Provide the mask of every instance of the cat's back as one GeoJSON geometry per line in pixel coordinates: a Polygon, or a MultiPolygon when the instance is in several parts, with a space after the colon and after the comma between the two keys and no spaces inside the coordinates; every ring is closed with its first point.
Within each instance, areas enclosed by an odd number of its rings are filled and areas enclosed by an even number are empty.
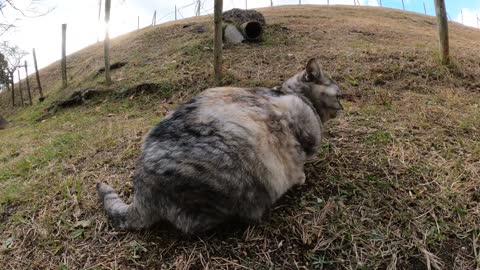
{"type": "Polygon", "coordinates": [[[264,126],[292,116],[293,114],[302,113],[306,110],[308,114],[314,115],[313,110],[300,98],[296,95],[282,92],[267,88],[247,88],[221,87],[219,88],[212,88],[203,92],[198,96],[199,108],[197,121],[202,122],[214,119],[225,124],[232,123],[236,123],[241,125],[253,132],[257,129],[264,126]]]}
{"type": "Polygon", "coordinates": [[[221,87],[207,89],[188,102],[182,105],[163,120],[151,131],[149,137],[153,138],[156,143],[166,140],[186,138],[190,137],[194,139],[211,136],[224,136],[230,138],[247,139],[254,143],[263,138],[280,137],[290,135],[290,128],[295,125],[299,117],[305,118],[310,122],[317,122],[318,118],[311,107],[296,95],[282,92],[267,88],[250,88],[221,87]]]}

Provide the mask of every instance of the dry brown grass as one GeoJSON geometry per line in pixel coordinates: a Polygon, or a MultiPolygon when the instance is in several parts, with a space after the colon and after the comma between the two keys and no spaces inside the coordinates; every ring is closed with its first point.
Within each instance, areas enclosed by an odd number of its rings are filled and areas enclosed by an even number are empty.
{"type": "Polygon", "coordinates": [[[114,61],[129,61],[128,65],[114,72],[115,84],[108,89],[94,73],[102,64],[100,45],[94,45],[72,56],[69,61],[72,78],[71,88],[60,91],[57,66],[50,66],[41,72],[48,96],[47,103],[79,87],[95,87],[111,91],[134,87],[140,83],[157,83],[163,91],[169,93],[130,96],[122,99],[107,95],[86,106],[62,111],[40,123],[33,123],[46,105],[37,105],[32,108],[10,110],[8,95],[0,95],[2,110],[13,122],[9,129],[0,132],[0,269],[363,269],[477,269],[480,265],[480,207],[480,142],[480,84],[480,31],[454,23],[450,25],[453,66],[443,68],[438,64],[435,18],[388,9],[357,7],[288,6],[262,10],[269,24],[264,43],[225,48],[225,84],[273,86],[300,69],[309,57],[317,55],[347,95],[345,116],[327,125],[322,153],[307,165],[307,184],[291,191],[268,212],[260,225],[252,226],[230,224],[199,237],[184,237],[165,224],[154,230],[134,233],[118,231],[110,227],[96,198],[94,183],[100,180],[113,184],[125,199],[131,195],[131,179],[142,138],[146,131],[167,112],[196,92],[211,85],[211,26],[205,34],[192,31],[198,25],[205,25],[208,18],[177,22],[146,29],[121,37],[113,42],[114,61]]]}

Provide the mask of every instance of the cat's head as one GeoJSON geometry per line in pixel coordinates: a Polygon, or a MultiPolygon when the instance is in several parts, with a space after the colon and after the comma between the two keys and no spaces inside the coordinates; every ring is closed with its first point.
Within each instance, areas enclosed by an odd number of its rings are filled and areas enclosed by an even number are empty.
{"type": "Polygon", "coordinates": [[[340,111],[343,111],[343,107],[340,101],[342,95],[340,90],[336,83],[326,74],[322,71],[321,66],[317,58],[313,58],[308,61],[305,69],[291,78],[284,82],[282,87],[288,91],[292,91],[296,93],[304,95],[312,103],[323,122],[325,122],[337,116],[340,111]]]}

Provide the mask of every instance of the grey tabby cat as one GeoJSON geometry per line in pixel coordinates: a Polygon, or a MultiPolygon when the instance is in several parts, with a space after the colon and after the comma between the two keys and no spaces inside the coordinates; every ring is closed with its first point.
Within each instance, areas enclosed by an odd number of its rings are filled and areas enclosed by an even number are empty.
{"type": "Polygon", "coordinates": [[[315,58],[309,60],[305,70],[284,82],[282,86],[274,89],[264,88],[214,88],[206,90],[170,114],[153,128],[146,137],[134,179],[134,195],[132,204],[126,205],[111,187],[102,183],[97,184],[98,194],[113,225],[125,229],[138,229],[147,228],[160,221],[167,221],[186,234],[202,232],[231,219],[238,219],[249,222],[258,222],[265,211],[291,187],[305,182],[304,162],[315,154],[320,144],[323,123],[337,115],[343,108],[339,100],[340,92],[336,84],[322,72],[319,62],[315,58]]]}

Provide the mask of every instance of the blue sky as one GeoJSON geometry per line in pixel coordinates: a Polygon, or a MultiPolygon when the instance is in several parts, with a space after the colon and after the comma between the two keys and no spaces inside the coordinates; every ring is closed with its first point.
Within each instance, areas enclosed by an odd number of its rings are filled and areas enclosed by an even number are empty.
{"type": "MultiPolygon", "coordinates": [[[[42,8],[55,8],[52,12],[45,16],[17,21],[18,29],[8,35],[0,36],[0,41],[7,40],[18,45],[29,52],[35,46],[40,68],[60,59],[61,29],[61,23],[67,23],[67,53],[69,54],[96,42],[97,37],[103,38],[103,23],[98,23],[98,0],[85,0],[81,1],[67,0],[41,0],[42,8]]],[[[111,36],[117,36],[137,29],[137,16],[140,16],[140,26],[145,27],[151,23],[153,12],[157,11],[158,23],[174,20],[175,4],[179,9],[178,18],[194,16],[194,0],[173,0],[169,1],[153,0],[112,0],[111,31],[111,36]]],[[[476,15],[480,13],[480,0],[446,0],[447,11],[451,20],[461,22],[461,9],[464,16],[464,24],[474,27],[477,26],[476,15]]],[[[406,10],[424,14],[423,7],[424,0],[404,0],[406,10]]],[[[234,7],[245,8],[245,0],[224,0],[224,11],[234,7]]],[[[270,0],[247,0],[248,8],[265,7],[270,5],[270,0]]],[[[202,0],[203,4],[201,11],[202,15],[213,13],[213,0],[202,0]]],[[[402,9],[402,0],[382,0],[383,6],[393,8],[402,9]]],[[[428,15],[435,15],[434,5],[434,0],[425,0],[428,15]]],[[[273,0],[274,5],[298,4],[298,0],[273,0]]],[[[378,6],[380,0],[357,0],[363,5],[378,6]]],[[[328,0],[302,0],[302,4],[326,4],[328,0]]],[[[353,5],[353,0],[330,0],[330,4],[344,4],[353,5]]],[[[5,10],[4,16],[13,20],[18,14],[11,10],[5,10]]],[[[33,0],[14,0],[20,5],[28,3],[33,0]]],[[[31,62],[30,54],[26,59],[31,62]]]]}
{"type": "MultiPolygon", "coordinates": [[[[466,9],[475,10],[480,13],[480,0],[445,0],[449,16],[452,20],[458,17],[462,8],[466,9]]],[[[420,13],[424,13],[423,3],[425,3],[428,15],[435,15],[434,0],[404,0],[406,10],[420,13]]],[[[402,9],[402,0],[382,0],[382,5],[390,7],[400,9],[402,9]]]]}

